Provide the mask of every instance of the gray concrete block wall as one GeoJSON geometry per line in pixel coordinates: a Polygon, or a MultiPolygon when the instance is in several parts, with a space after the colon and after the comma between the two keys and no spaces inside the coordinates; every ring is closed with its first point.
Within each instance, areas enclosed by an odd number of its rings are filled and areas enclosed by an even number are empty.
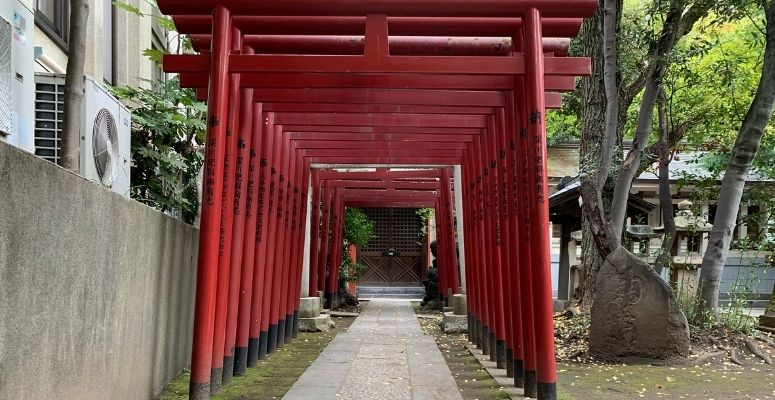
{"type": "MultiPolygon", "coordinates": [[[[761,255],[744,257],[737,250],[736,254],[731,255],[727,258],[722,273],[720,284],[720,299],[725,300],[730,298],[730,291],[737,291],[739,296],[744,296],[751,300],[768,301],[775,284],[775,267],[769,266],[767,262],[761,255]]],[[[551,264],[553,296],[557,297],[558,290],[559,262],[559,254],[552,254],[551,264]]],[[[668,273],[666,269],[662,275],[663,279],[667,279],[668,273]]],[[[766,302],[755,305],[759,307],[766,307],[766,302]]],[[[699,281],[699,269],[696,276],[699,281]]],[[[752,249],[751,254],[756,254],[752,249]]]]}
{"type": "Polygon", "coordinates": [[[729,298],[729,293],[734,291],[738,292],[738,296],[744,295],[748,298],[754,299],[769,300],[770,295],[775,284],[775,269],[770,266],[764,258],[756,257],[729,256],[726,261],[722,274],[720,286],[721,298],[729,298]]]}
{"type": "Polygon", "coordinates": [[[41,159],[0,143],[0,399],[148,399],[159,393],[165,384],[189,365],[192,334],[198,233],[196,229],[134,201],[123,197],[41,159]]]}

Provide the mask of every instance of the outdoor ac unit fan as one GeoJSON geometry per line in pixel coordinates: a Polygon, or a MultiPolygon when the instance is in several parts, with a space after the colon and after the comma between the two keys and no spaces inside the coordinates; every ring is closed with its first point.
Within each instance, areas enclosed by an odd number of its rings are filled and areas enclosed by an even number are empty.
{"type": "Polygon", "coordinates": [[[92,137],[92,148],[94,161],[99,181],[104,185],[108,187],[112,186],[118,172],[119,154],[119,149],[118,132],[115,120],[112,114],[107,109],[103,108],[97,113],[94,121],[92,137]]]}

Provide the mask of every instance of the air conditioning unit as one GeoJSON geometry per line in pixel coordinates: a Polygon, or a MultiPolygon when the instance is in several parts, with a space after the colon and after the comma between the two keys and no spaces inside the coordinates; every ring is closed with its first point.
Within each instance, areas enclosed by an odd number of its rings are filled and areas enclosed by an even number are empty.
{"type": "Polygon", "coordinates": [[[108,187],[120,194],[128,197],[130,190],[131,140],[131,112],[116,99],[90,78],[86,76],[85,83],[83,105],[83,118],[81,140],[81,170],[83,175],[108,187]]]}
{"type": "Polygon", "coordinates": [[[34,111],[35,115],[34,142],[34,154],[58,165],[61,148],[61,134],[64,109],[64,75],[44,74],[35,74],[35,96],[34,111]]]}
{"type": "MultiPolygon", "coordinates": [[[[124,196],[129,196],[130,184],[131,142],[130,130],[131,124],[131,114],[128,109],[91,78],[86,77],[84,83],[84,96],[82,106],[82,116],[80,150],[80,167],[82,176],[99,183],[124,196]]],[[[36,121],[35,138],[36,154],[54,162],[58,160],[61,147],[61,126],[63,110],[63,101],[64,75],[38,74],[36,78],[36,100],[35,105],[36,121]]]]}
{"type": "Polygon", "coordinates": [[[32,12],[27,6],[26,1],[0,1],[0,139],[27,151],[33,152],[33,130],[34,116],[33,112],[34,92],[34,45],[33,41],[34,25],[34,17],[32,12]]]}

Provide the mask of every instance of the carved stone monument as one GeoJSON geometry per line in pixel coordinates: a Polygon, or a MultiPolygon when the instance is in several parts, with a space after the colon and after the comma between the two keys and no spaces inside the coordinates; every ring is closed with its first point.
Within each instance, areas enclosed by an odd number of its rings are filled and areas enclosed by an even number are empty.
{"type": "Polygon", "coordinates": [[[689,349],[689,331],[686,317],[677,305],[673,292],[664,280],[659,277],[650,265],[621,246],[606,258],[599,271],[596,282],[596,297],[591,312],[590,343],[590,351],[593,355],[611,360],[620,360],[655,359],[666,360],[687,357],[689,349]]]}

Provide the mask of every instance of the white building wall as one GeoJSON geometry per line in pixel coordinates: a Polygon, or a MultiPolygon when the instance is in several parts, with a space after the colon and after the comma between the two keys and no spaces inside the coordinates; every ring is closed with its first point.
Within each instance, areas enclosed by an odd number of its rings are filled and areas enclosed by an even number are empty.
{"type": "MultiPolygon", "coordinates": [[[[140,16],[117,9],[113,18],[114,32],[114,50],[113,74],[116,78],[115,85],[121,86],[126,85],[144,87],[148,86],[147,80],[151,80],[154,63],[142,54],[144,50],[152,47],[153,40],[152,32],[153,16],[140,16]]],[[[84,67],[85,74],[101,81],[107,71],[104,71],[103,52],[108,51],[109,27],[102,26],[105,14],[113,12],[110,7],[106,7],[106,2],[99,0],[90,2],[90,13],[87,27],[86,50],[86,55],[84,67]]],[[[65,70],[67,63],[67,54],[41,29],[35,29],[33,34],[35,46],[42,47],[44,54],[65,70]]],[[[125,2],[140,9],[143,14],[153,14],[153,7],[145,0],[127,0],[125,2]]],[[[52,72],[39,63],[36,66],[36,72],[52,72]]],[[[24,0],[32,11],[34,0],[24,0]]]]}
{"type": "MultiPolygon", "coordinates": [[[[136,87],[148,87],[151,85],[146,81],[151,79],[154,63],[142,54],[144,50],[152,47],[153,40],[152,27],[154,18],[149,16],[141,17],[120,10],[115,13],[114,28],[115,39],[114,75],[116,79],[116,85],[122,86],[126,85],[136,87]]],[[[146,0],[128,0],[127,3],[138,8],[145,14],[152,14],[153,10],[151,5],[146,0]]]]}
{"type": "MultiPolygon", "coordinates": [[[[67,54],[56,44],[49,37],[44,31],[35,27],[33,36],[35,45],[43,48],[43,53],[61,68],[65,70],[67,63],[67,54]]],[[[55,72],[50,70],[40,63],[35,63],[35,72],[39,73],[46,72],[55,72]]]]}

